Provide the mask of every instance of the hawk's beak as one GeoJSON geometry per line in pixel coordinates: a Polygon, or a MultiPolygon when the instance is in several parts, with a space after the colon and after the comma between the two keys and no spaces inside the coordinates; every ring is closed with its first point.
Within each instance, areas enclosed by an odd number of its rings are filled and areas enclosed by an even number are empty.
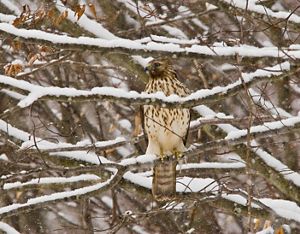
{"type": "Polygon", "coordinates": [[[144,70],[148,75],[150,72],[150,66],[149,65],[145,67],[144,70]]]}

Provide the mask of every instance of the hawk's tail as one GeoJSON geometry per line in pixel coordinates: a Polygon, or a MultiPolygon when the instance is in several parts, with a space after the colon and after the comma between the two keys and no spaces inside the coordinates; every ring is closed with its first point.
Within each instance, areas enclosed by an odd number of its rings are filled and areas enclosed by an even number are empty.
{"type": "Polygon", "coordinates": [[[155,162],[154,169],[154,173],[152,187],[152,193],[156,201],[165,201],[170,200],[175,197],[176,189],[176,169],[177,161],[172,159],[168,160],[169,159],[165,159],[163,160],[158,160],[155,162]]]}

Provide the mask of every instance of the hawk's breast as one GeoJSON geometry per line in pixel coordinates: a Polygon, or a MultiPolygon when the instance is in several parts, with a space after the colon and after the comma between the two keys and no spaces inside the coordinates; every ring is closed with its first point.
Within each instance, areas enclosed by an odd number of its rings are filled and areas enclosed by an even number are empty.
{"type": "MultiPolygon", "coordinates": [[[[184,143],[188,129],[189,125],[190,115],[189,109],[183,108],[166,108],[150,105],[144,105],[144,118],[145,130],[148,136],[149,142],[147,153],[153,153],[159,155],[169,155],[174,153],[174,151],[181,152],[185,150],[184,143]]],[[[167,96],[172,94],[176,94],[180,96],[186,96],[188,93],[188,89],[175,78],[171,78],[169,79],[161,79],[151,80],[148,84],[145,91],[148,93],[155,93],[161,90],[167,96]]]]}

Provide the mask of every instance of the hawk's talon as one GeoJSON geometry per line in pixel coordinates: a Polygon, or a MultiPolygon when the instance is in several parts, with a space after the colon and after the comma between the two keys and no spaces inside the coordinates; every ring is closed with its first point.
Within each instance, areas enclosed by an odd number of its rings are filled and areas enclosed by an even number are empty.
{"type": "Polygon", "coordinates": [[[183,157],[183,153],[178,151],[174,151],[174,155],[178,161],[180,159],[183,157]]]}

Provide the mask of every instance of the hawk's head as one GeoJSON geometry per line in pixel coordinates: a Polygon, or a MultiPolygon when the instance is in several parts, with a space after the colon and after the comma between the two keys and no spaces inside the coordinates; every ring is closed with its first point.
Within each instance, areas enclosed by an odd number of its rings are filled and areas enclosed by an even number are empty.
{"type": "Polygon", "coordinates": [[[150,77],[154,79],[158,79],[164,76],[168,71],[172,70],[172,68],[168,60],[166,59],[154,59],[146,66],[145,70],[149,75],[150,77]]]}

